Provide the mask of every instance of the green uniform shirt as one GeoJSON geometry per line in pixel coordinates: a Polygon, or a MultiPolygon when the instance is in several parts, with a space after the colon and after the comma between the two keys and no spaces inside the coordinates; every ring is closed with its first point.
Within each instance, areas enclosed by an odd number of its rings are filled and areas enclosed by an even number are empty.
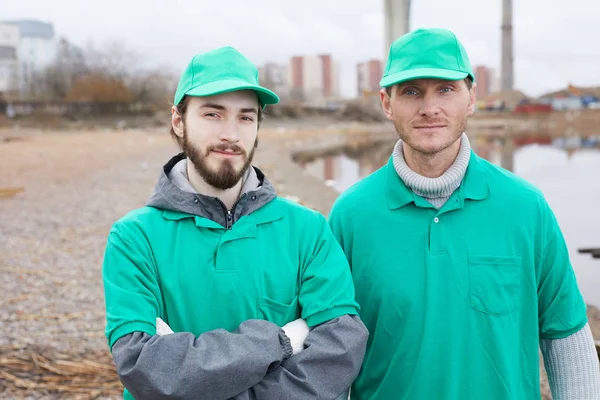
{"type": "Polygon", "coordinates": [[[277,197],[252,213],[241,218],[228,230],[207,218],[149,207],[131,212],[116,223],[109,235],[103,267],[107,316],[106,336],[110,347],[122,336],[137,331],[155,335],[155,317],[163,318],[175,332],[190,332],[197,336],[205,332],[220,328],[232,331],[242,322],[249,319],[266,319],[280,326],[302,316],[311,327],[346,314],[357,314],[358,306],[354,299],[354,290],[347,262],[324,217],[316,212],[277,197]]]}
{"type": "Polygon", "coordinates": [[[540,192],[526,182],[480,158],[473,153],[463,183],[439,211],[407,188],[395,171],[392,161],[351,188],[338,199],[331,213],[330,223],[350,262],[358,302],[361,306],[360,316],[370,332],[363,368],[352,389],[353,399],[514,399],[540,399],[538,346],[540,338],[563,338],[580,330],[586,323],[586,308],[578,289],[564,240],[553,214],[540,192]]]}

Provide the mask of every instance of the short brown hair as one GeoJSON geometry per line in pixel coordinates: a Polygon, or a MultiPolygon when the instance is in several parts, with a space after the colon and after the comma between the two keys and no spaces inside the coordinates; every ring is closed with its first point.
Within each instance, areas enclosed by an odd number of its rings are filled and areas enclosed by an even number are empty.
{"type": "MultiPolygon", "coordinates": [[[[473,79],[469,76],[467,76],[464,80],[469,91],[471,89],[473,85],[473,79]]],[[[391,96],[392,87],[395,85],[390,85],[392,86],[385,87],[386,93],[389,95],[387,96],[391,96]]]]}
{"type": "MultiPolygon", "coordinates": [[[[187,109],[189,102],[189,96],[185,95],[182,99],[176,107],[177,111],[181,116],[184,120],[186,115],[187,109]]],[[[183,148],[183,138],[177,135],[173,127],[170,123],[170,134],[172,138],[176,141],[180,148],[183,148]]],[[[262,108],[259,101],[257,120],[258,129],[260,125],[265,116],[264,110],[262,108]]]]}

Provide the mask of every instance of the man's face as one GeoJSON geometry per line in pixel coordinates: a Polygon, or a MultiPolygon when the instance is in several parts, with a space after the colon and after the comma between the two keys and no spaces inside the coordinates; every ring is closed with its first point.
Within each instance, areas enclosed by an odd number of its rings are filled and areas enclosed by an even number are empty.
{"type": "Polygon", "coordinates": [[[256,94],[252,91],[236,91],[208,97],[189,97],[186,114],[183,120],[174,107],[172,111],[172,124],[177,135],[183,138],[183,151],[198,173],[208,184],[220,190],[230,189],[237,184],[250,166],[257,141],[259,101],[256,94]]]}
{"type": "Polygon", "coordinates": [[[475,92],[473,86],[470,90],[464,80],[454,81],[431,79],[420,79],[406,82],[393,86],[390,96],[383,88],[380,94],[382,105],[388,119],[392,120],[397,132],[405,144],[414,150],[425,155],[433,155],[449,147],[458,140],[466,128],[468,116],[472,115],[475,101],[475,92]]]}

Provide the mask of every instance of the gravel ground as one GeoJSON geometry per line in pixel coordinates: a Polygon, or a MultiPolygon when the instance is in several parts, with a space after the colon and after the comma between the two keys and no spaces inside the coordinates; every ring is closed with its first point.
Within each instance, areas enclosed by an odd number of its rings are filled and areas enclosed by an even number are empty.
{"type": "Polygon", "coordinates": [[[82,348],[97,350],[107,347],[103,335],[103,291],[100,270],[106,236],[113,221],[128,210],[141,205],[147,197],[156,178],[159,165],[169,154],[169,148],[154,137],[140,132],[100,132],[87,137],[72,135],[47,133],[42,136],[30,136],[24,141],[1,144],[0,171],[11,171],[1,176],[0,187],[17,187],[25,190],[11,198],[1,200],[0,251],[0,292],[5,293],[0,316],[0,325],[7,334],[0,336],[0,346],[22,343],[31,346],[47,346],[64,352],[82,348]]]}

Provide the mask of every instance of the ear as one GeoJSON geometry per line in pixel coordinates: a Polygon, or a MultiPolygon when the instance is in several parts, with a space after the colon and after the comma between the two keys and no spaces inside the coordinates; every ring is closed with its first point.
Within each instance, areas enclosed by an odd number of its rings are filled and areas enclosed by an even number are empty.
{"type": "Polygon", "coordinates": [[[472,87],[471,87],[469,95],[470,97],[469,103],[468,114],[469,116],[473,114],[475,110],[476,96],[476,83],[473,83],[472,87]]]}
{"type": "MultiPolygon", "coordinates": [[[[390,97],[387,92],[385,88],[380,90],[380,98],[382,106],[382,108],[386,116],[389,120],[393,120],[393,113],[391,107],[390,97]]],[[[392,96],[394,93],[394,87],[393,86],[391,90],[392,96]]]]}
{"type": "Polygon", "coordinates": [[[171,122],[173,129],[175,133],[178,137],[183,138],[183,131],[184,123],[183,118],[179,112],[176,106],[173,106],[171,110],[172,114],[172,118],[171,122]]]}

